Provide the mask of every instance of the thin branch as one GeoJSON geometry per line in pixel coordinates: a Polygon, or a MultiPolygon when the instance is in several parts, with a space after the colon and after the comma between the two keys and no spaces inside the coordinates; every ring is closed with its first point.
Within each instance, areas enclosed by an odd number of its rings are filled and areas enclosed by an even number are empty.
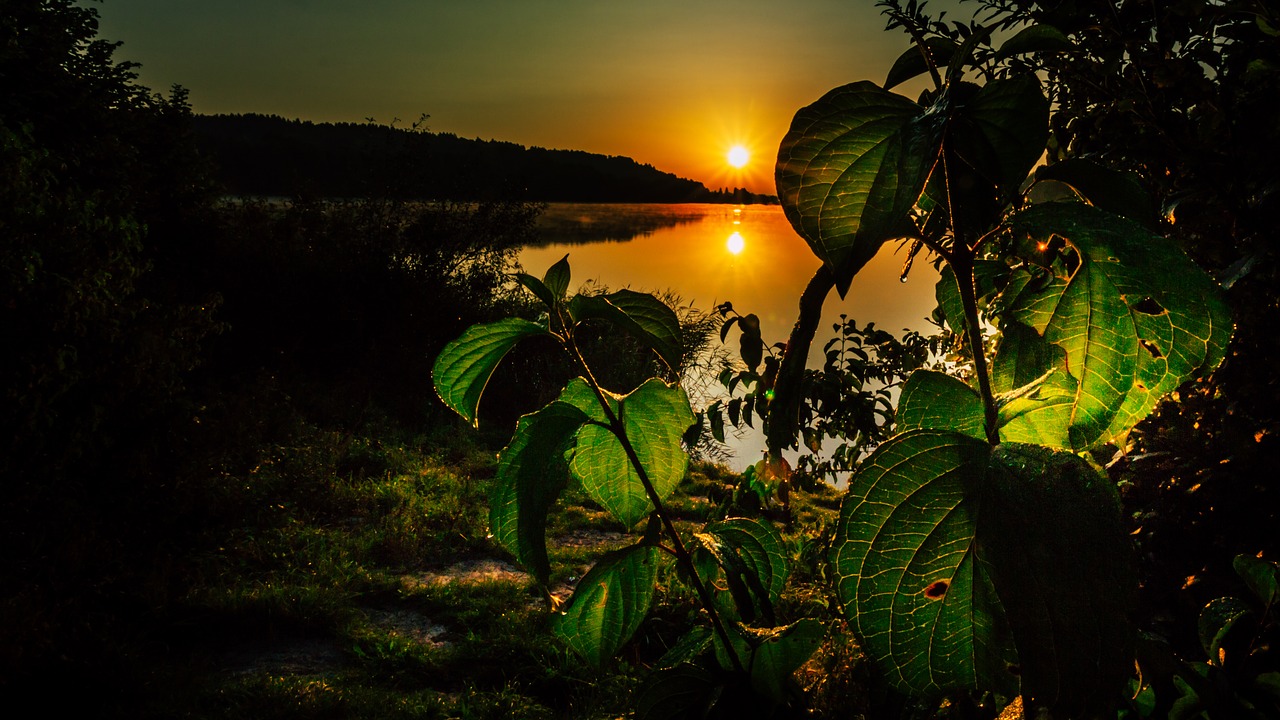
{"type": "Polygon", "coordinates": [[[613,411],[599,384],[594,378],[583,356],[567,333],[562,339],[565,349],[583,372],[609,423],[610,429],[622,446],[629,461],[636,472],[647,495],[672,542],[672,553],[688,575],[701,603],[711,619],[713,627],[738,672],[745,672],[745,668],[731,642],[727,631],[715,606],[714,599],[698,574],[690,553],[685,546],[636,452],[626,435],[621,419],[613,411]]]}

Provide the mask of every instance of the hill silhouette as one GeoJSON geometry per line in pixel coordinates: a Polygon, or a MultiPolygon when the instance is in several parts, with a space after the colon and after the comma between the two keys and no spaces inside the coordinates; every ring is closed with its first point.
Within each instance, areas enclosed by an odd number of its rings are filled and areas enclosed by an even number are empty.
{"type": "Polygon", "coordinates": [[[527,147],[510,142],[462,138],[455,135],[369,123],[318,123],[257,114],[195,116],[194,129],[199,149],[212,160],[226,192],[239,195],[347,197],[388,196],[460,200],[501,199],[554,202],[774,202],[775,198],[738,189],[712,191],[703,185],[622,156],[608,156],[580,151],[527,147]]]}

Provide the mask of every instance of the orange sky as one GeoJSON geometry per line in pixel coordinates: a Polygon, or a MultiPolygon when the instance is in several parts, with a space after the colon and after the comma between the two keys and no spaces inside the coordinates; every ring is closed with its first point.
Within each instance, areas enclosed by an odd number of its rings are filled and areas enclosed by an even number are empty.
{"type": "Polygon", "coordinates": [[[796,110],[838,85],[861,79],[882,81],[890,64],[909,44],[901,31],[888,32],[872,0],[647,0],[638,3],[589,0],[109,0],[99,5],[102,37],[125,42],[117,57],[141,63],[140,81],[160,92],[177,82],[190,90],[194,110],[203,113],[262,113],[318,121],[413,121],[426,112],[430,130],[463,136],[626,156],[713,187],[742,186],[757,192],[773,192],[772,167],[778,144],[796,110]],[[752,150],[752,159],[742,171],[731,168],[724,157],[734,143],[752,150]]]}

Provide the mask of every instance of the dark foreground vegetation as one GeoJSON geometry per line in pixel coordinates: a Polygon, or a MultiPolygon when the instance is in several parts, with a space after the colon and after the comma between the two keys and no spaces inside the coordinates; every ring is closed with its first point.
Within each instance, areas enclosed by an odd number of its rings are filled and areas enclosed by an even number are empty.
{"type": "MultiPolygon", "coordinates": [[[[532,239],[538,206],[508,199],[421,203],[375,188],[359,200],[222,203],[216,172],[197,146],[184,91],[153,95],[97,37],[94,13],[68,0],[0,0],[0,564],[0,688],[9,706],[94,717],[620,717],[632,712],[663,658],[702,613],[690,590],[662,578],[652,610],[618,657],[596,668],[556,641],[543,597],[489,537],[487,492],[518,417],[554,399],[568,380],[551,347],[536,347],[499,370],[486,391],[481,434],[461,427],[435,396],[427,370],[443,346],[473,324],[539,312],[510,282],[516,249],[532,239]]],[[[1017,61],[1043,73],[1055,107],[1048,144],[1052,162],[1086,157],[1125,173],[1153,199],[1154,224],[1222,283],[1236,327],[1226,359],[1212,376],[1183,386],[1104,461],[1123,498],[1126,528],[1136,549],[1138,650],[1188,663],[1201,676],[1115,700],[1132,717],[1275,717],[1276,594],[1255,603],[1266,578],[1235,572],[1234,558],[1280,558],[1275,314],[1280,300],[1274,228],[1280,137],[1272,100],[1280,89],[1280,17],[1264,2],[1113,3],[983,3],[1011,23],[1053,25],[1072,49],[1046,30],[1017,61]],[[1205,604],[1223,596],[1239,598],[1204,621],[1205,604]]],[[[729,686],[718,709],[739,716],[806,711],[824,717],[994,717],[990,697],[905,698],[888,690],[844,629],[851,620],[835,601],[825,555],[840,497],[820,482],[791,489],[789,522],[766,506],[780,499],[765,478],[695,464],[667,504],[680,530],[729,514],[767,518],[778,527],[792,575],[774,608],[780,624],[809,617],[830,630],[785,688],[788,704],[733,704],[750,694],[729,686]]],[[[562,597],[602,552],[630,542],[596,502],[571,489],[547,520],[552,591],[562,597]]],[[[821,421],[859,416],[868,395],[837,364],[813,380],[814,427],[864,442],[889,429],[821,421]]],[[[585,333],[579,340],[607,387],[624,393],[655,369],[642,355],[585,333]]],[[[973,31],[919,20],[913,26],[940,63],[973,31]]],[[[688,338],[707,338],[706,320],[684,315],[688,338]]],[[[840,469],[818,461],[806,466],[819,475],[840,469]]]]}

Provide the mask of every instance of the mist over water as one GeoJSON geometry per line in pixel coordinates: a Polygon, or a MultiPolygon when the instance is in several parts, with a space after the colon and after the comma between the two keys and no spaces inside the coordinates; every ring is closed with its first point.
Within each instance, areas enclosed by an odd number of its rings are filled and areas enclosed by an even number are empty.
{"type": "MultiPolygon", "coordinates": [[[[546,268],[568,254],[572,270],[572,292],[588,281],[613,289],[625,288],[658,293],[670,290],[686,304],[708,313],[727,300],[741,314],[756,313],[766,343],[785,342],[796,319],[800,294],[821,263],[791,227],[780,206],[699,204],[589,204],[557,203],[549,205],[539,224],[542,245],[526,247],[519,256],[525,271],[540,277],[546,268]]],[[[919,257],[905,283],[899,281],[906,250],[890,242],[855,278],[845,299],[832,292],[823,307],[823,322],[810,352],[809,365],[821,367],[823,345],[833,336],[832,325],[839,322],[841,314],[898,335],[907,329],[930,335],[934,328],[927,320],[935,305],[934,288],[939,274],[919,257]]],[[[757,460],[764,444],[759,432],[749,432],[731,444],[736,456],[729,464],[739,471],[757,460]]],[[[730,351],[736,355],[736,333],[729,334],[730,351]]]]}

